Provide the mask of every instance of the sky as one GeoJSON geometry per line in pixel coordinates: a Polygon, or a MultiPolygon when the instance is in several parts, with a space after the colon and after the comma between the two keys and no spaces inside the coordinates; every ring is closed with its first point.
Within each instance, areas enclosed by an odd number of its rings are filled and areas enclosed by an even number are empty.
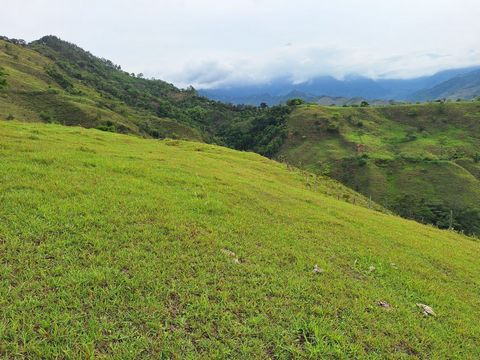
{"type": "Polygon", "coordinates": [[[431,74],[444,69],[480,65],[480,0],[254,0],[74,0],[1,0],[0,35],[32,41],[46,35],[54,35],[74,43],[100,57],[110,59],[125,70],[168,81],[182,87],[192,85],[197,88],[211,88],[247,84],[267,83],[277,78],[287,78],[297,84],[318,76],[330,75],[340,79],[349,75],[359,75],[375,78],[409,78],[431,74]]]}

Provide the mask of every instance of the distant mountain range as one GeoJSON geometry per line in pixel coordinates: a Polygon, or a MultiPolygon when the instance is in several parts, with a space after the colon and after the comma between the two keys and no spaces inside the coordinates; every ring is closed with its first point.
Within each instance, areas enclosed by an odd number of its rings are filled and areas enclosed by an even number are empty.
{"type": "Polygon", "coordinates": [[[342,80],[329,76],[318,77],[306,82],[294,84],[288,79],[284,78],[277,79],[266,84],[235,86],[223,88],[200,90],[201,94],[215,100],[237,104],[246,104],[257,105],[264,102],[270,105],[282,103],[291,98],[298,97],[310,102],[314,102],[325,105],[361,102],[365,100],[381,103],[387,101],[429,101],[443,98],[452,99],[470,99],[480,95],[480,66],[441,71],[431,76],[426,76],[410,79],[371,79],[359,76],[349,76],[342,80]]]}

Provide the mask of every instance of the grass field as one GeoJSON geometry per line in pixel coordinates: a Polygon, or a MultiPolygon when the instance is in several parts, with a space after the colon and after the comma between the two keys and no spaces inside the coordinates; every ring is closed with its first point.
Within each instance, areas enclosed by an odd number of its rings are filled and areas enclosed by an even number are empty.
{"type": "Polygon", "coordinates": [[[251,153],[242,153],[215,146],[175,140],[158,141],[73,127],[0,121],[0,355],[5,358],[178,358],[290,359],[295,358],[388,358],[475,359],[480,357],[480,264],[480,245],[477,240],[336,200],[353,193],[335,182],[319,177],[313,186],[309,175],[251,153]],[[424,316],[416,303],[431,305],[437,316],[424,316]],[[392,305],[390,309],[378,305],[379,300],[392,305]],[[313,273],[315,264],[324,272],[313,273]]]}

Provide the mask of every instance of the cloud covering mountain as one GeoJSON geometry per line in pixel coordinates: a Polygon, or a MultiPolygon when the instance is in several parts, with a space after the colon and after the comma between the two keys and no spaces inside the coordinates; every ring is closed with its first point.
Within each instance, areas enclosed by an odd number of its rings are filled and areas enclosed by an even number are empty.
{"type": "Polygon", "coordinates": [[[95,54],[123,64],[126,70],[168,80],[180,86],[192,85],[201,88],[246,84],[265,83],[282,76],[294,82],[302,82],[319,76],[330,75],[340,80],[351,73],[373,78],[410,78],[422,75],[430,75],[440,70],[480,64],[480,21],[480,8],[476,0],[388,0],[340,0],[333,2],[321,2],[314,0],[243,0],[229,1],[207,0],[140,0],[135,2],[123,0],[86,1],[42,0],[3,0],[2,7],[3,18],[0,27],[0,34],[32,40],[51,32],[90,50],[95,54]]]}

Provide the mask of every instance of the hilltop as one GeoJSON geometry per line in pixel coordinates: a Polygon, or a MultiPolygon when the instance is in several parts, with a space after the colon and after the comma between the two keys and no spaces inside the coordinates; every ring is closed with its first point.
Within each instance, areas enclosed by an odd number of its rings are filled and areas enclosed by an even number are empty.
{"type": "MultiPolygon", "coordinates": [[[[480,336],[479,311],[480,244],[472,238],[426,226],[365,207],[338,200],[355,194],[332,180],[303,172],[254,154],[201,143],[176,140],[153,140],[77,127],[0,120],[0,197],[1,307],[0,354],[6,358],[261,358],[478,358],[480,336]],[[437,316],[425,316],[416,304],[431,306],[437,316]]],[[[293,112],[293,118],[310,109],[306,107],[293,112]]]]}

